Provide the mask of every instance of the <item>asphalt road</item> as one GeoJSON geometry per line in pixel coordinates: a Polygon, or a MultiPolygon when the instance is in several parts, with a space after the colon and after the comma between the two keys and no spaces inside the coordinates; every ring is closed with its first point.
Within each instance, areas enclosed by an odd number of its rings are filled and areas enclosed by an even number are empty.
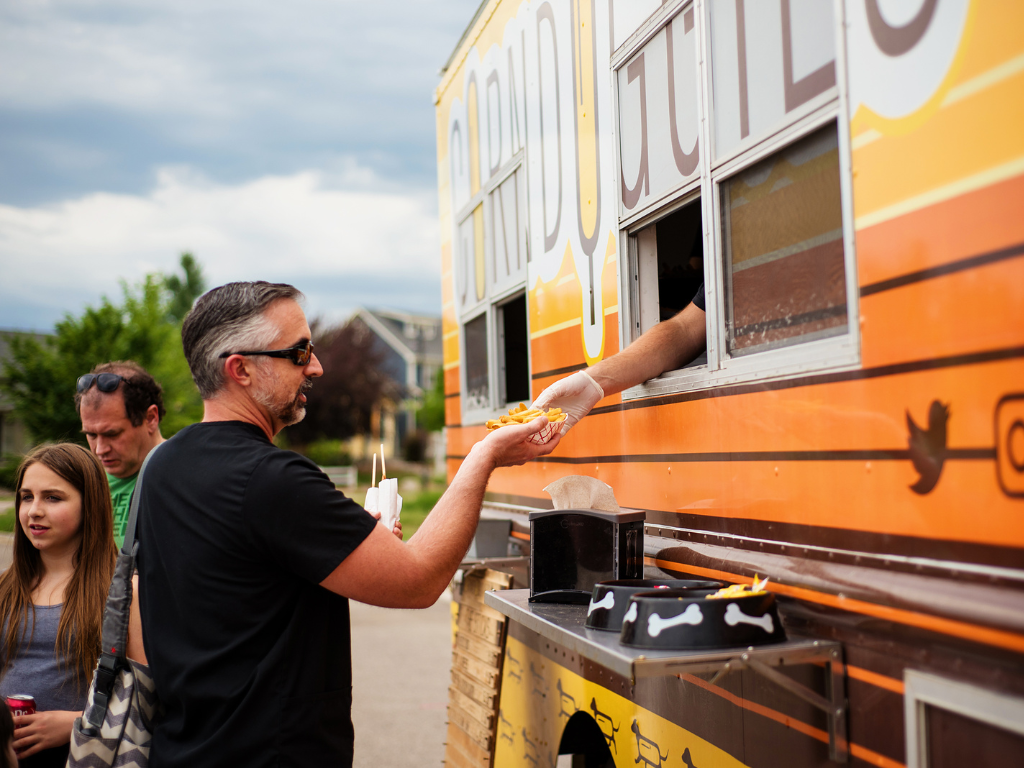
{"type": "MultiPolygon", "coordinates": [[[[450,598],[447,592],[433,607],[423,610],[389,610],[352,602],[353,708],[352,715],[356,731],[354,768],[396,768],[440,766],[443,761],[451,648],[450,598]]],[[[9,567],[11,554],[11,534],[0,534],[0,571],[9,567]]]]}

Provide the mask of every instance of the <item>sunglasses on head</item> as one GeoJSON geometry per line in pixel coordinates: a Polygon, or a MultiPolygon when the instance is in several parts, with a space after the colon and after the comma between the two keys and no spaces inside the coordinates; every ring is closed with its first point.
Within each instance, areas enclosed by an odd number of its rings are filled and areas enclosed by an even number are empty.
{"type": "Polygon", "coordinates": [[[223,359],[232,355],[255,356],[257,355],[290,359],[295,365],[302,366],[308,365],[311,359],[314,345],[311,341],[303,341],[288,349],[256,351],[225,352],[218,356],[223,359]]]}
{"type": "Polygon", "coordinates": [[[99,391],[105,393],[110,393],[115,391],[124,379],[122,375],[114,373],[98,373],[100,374],[89,373],[80,377],[77,381],[76,389],[78,393],[85,393],[95,383],[99,391]]]}

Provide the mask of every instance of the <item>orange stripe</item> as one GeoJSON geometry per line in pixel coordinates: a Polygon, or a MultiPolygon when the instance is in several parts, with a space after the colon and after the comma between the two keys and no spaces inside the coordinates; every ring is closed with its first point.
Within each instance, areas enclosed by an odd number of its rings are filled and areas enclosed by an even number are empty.
{"type": "Polygon", "coordinates": [[[510,534],[513,538],[515,538],[527,541],[531,538],[529,534],[515,531],[511,531],[510,534]]]}
{"type": "MultiPolygon", "coordinates": [[[[783,725],[827,744],[829,740],[827,732],[759,704],[743,699],[698,677],[685,673],[677,676],[682,680],[692,683],[742,708],[775,721],[783,725]]],[[[883,768],[905,768],[904,764],[861,746],[850,743],[849,750],[852,755],[864,761],[883,768]]]]}
{"type": "Polygon", "coordinates": [[[1020,201],[1024,195],[1024,177],[1017,177],[859,231],[856,236],[859,281],[861,286],[1018,244],[1024,235],[1020,214],[1020,201]]]}
{"type": "Polygon", "coordinates": [[[861,301],[863,366],[869,368],[905,361],[909,349],[917,359],[946,357],[982,350],[1015,347],[1024,342],[1024,254],[1014,258],[913,284],[863,297],[861,301]],[[950,318],[956,316],[956,323],[936,323],[934,318],[950,318]]]}
{"type": "Polygon", "coordinates": [[[853,678],[890,691],[899,695],[904,695],[905,686],[902,681],[861,668],[847,664],[846,671],[849,677],[853,678]]]}
{"type": "MultiPolygon", "coordinates": [[[[968,623],[838,596],[803,588],[771,583],[768,590],[778,593],[848,611],[920,628],[1018,652],[1024,652],[1024,635],[983,627],[968,623]]],[[[662,568],[736,582],[751,583],[752,579],[727,572],[645,557],[646,562],[662,568]]]]}

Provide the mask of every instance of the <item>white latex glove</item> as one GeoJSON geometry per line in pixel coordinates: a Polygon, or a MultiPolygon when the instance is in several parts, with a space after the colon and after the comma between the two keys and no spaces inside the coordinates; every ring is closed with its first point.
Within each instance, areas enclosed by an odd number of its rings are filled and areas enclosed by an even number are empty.
{"type": "Polygon", "coordinates": [[[589,374],[581,370],[548,386],[538,397],[533,404],[537,408],[546,409],[558,406],[567,415],[561,432],[564,436],[577,422],[589,413],[596,403],[604,397],[604,390],[589,374]]]}

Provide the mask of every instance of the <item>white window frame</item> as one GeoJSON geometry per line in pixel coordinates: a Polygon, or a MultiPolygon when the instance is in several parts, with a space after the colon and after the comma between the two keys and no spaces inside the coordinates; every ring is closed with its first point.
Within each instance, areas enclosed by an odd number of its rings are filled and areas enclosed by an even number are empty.
{"type": "Polygon", "coordinates": [[[1024,699],[997,692],[923,672],[907,669],[904,675],[904,702],[906,757],[906,768],[928,768],[929,764],[927,750],[928,738],[925,706],[936,707],[982,723],[1024,736],[1024,699]]]}
{"type": "MultiPolygon", "coordinates": [[[[792,111],[786,124],[764,136],[749,137],[726,156],[715,160],[714,131],[713,77],[709,47],[711,36],[709,7],[706,0],[681,0],[665,5],[615,52],[612,58],[613,109],[618,116],[618,70],[683,10],[692,6],[696,15],[700,103],[697,108],[700,121],[701,171],[699,179],[683,185],[620,220],[619,252],[627,256],[620,273],[620,350],[638,338],[640,311],[635,233],[700,197],[705,271],[705,291],[708,323],[706,364],[672,371],[622,392],[623,401],[753,381],[765,381],[800,376],[811,372],[853,370],[861,366],[858,288],[852,196],[852,182],[843,5],[842,0],[833,0],[836,53],[836,87],[792,111]],[[740,172],[832,122],[836,125],[839,148],[840,183],[847,310],[847,333],[731,358],[725,351],[724,263],[721,221],[721,184],[740,172]]],[[[616,173],[621,174],[620,146],[615,137],[616,173]]]]}
{"type": "MultiPolygon", "coordinates": [[[[498,308],[522,294],[526,296],[527,277],[525,271],[523,279],[489,295],[479,302],[464,310],[458,310],[460,354],[460,391],[467,394],[467,350],[464,325],[486,314],[489,394],[489,404],[481,408],[467,408],[465,396],[461,398],[461,423],[468,425],[482,423],[505,412],[510,403],[504,402],[503,353],[499,348],[503,329],[499,328],[498,308]]],[[[493,260],[493,224],[490,206],[486,204],[491,194],[519,170],[521,178],[517,190],[520,215],[518,224],[528,260],[526,174],[525,151],[521,149],[490,178],[479,189],[458,212],[455,225],[455,232],[472,215],[477,206],[483,205],[484,231],[484,258],[485,280],[489,291],[492,283],[491,264],[493,260]]],[[[529,309],[527,297],[527,369],[531,370],[529,335],[530,331],[529,309]]]]}

